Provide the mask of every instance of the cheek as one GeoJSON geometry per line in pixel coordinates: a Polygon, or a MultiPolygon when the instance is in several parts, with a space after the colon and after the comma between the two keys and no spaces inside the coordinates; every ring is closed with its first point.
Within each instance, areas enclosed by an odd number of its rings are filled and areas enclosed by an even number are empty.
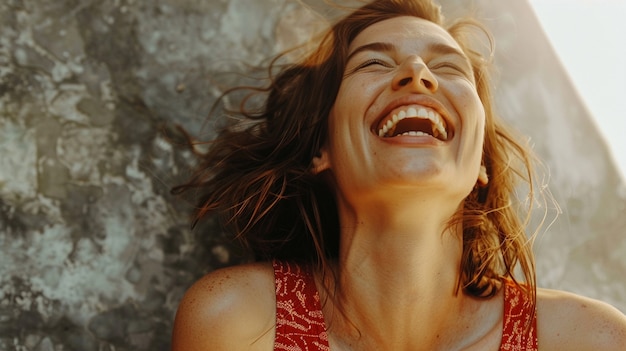
{"type": "Polygon", "coordinates": [[[473,118],[475,122],[468,126],[471,134],[468,135],[469,139],[467,140],[473,147],[473,158],[480,160],[476,162],[480,162],[482,158],[484,144],[485,130],[485,118],[484,111],[481,104],[477,107],[473,106],[474,114],[473,118]]]}
{"type": "Polygon", "coordinates": [[[452,101],[456,101],[455,108],[461,119],[462,134],[459,157],[462,157],[464,163],[473,170],[479,166],[482,159],[484,138],[485,136],[485,111],[482,102],[472,86],[468,85],[458,90],[452,101]]]}
{"type": "Polygon", "coordinates": [[[467,128],[468,131],[474,134],[477,139],[475,142],[482,141],[484,137],[485,123],[485,112],[483,104],[478,95],[472,88],[465,89],[456,99],[459,103],[456,110],[462,113],[462,125],[467,128]]]}
{"type": "Polygon", "coordinates": [[[357,79],[351,78],[345,80],[341,85],[336,98],[329,117],[329,134],[330,138],[339,139],[338,142],[345,142],[352,135],[354,137],[363,132],[363,128],[367,112],[370,107],[376,99],[379,83],[364,79],[357,79]]]}
{"type": "Polygon", "coordinates": [[[365,109],[374,102],[374,101],[388,83],[388,77],[384,75],[375,75],[357,75],[345,78],[340,87],[335,102],[335,106],[339,110],[344,110],[348,107],[350,110],[359,109],[365,109]]]}
{"type": "Polygon", "coordinates": [[[355,110],[360,107],[363,94],[359,94],[360,88],[351,84],[342,84],[338,93],[333,110],[335,111],[335,115],[340,116],[355,110]]]}

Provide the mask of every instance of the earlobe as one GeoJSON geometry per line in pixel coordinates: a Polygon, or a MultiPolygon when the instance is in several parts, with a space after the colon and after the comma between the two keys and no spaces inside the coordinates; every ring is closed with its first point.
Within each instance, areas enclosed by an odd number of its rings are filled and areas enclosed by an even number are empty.
{"type": "Polygon", "coordinates": [[[486,168],[485,166],[481,164],[479,171],[478,180],[478,185],[482,187],[484,187],[488,184],[489,180],[486,168]]]}
{"type": "Polygon", "coordinates": [[[326,170],[330,169],[330,164],[328,159],[328,155],[325,149],[323,147],[318,154],[319,155],[314,156],[311,163],[311,172],[315,175],[317,175],[326,170]]]}

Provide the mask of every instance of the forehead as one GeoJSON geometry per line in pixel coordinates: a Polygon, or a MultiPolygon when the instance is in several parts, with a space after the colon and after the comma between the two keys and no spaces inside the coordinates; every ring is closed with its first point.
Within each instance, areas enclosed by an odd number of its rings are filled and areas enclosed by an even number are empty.
{"type": "Polygon", "coordinates": [[[401,16],[384,20],[376,23],[368,27],[358,34],[350,45],[349,50],[350,52],[363,45],[375,42],[388,42],[400,44],[409,43],[416,45],[444,44],[459,49],[461,48],[456,41],[447,31],[437,24],[421,18],[409,16],[401,16]]]}

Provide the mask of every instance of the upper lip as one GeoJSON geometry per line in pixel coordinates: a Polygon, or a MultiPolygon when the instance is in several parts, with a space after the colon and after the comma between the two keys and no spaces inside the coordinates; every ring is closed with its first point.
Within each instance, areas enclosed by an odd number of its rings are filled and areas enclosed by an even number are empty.
{"type": "Polygon", "coordinates": [[[385,118],[395,109],[403,106],[414,105],[419,105],[430,108],[438,112],[441,116],[445,123],[448,135],[448,140],[450,140],[453,134],[454,127],[446,108],[437,100],[427,95],[422,95],[414,94],[398,98],[387,104],[377,117],[371,127],[373,133],[378,136],[378,127],[384,118],[385,118]]]}

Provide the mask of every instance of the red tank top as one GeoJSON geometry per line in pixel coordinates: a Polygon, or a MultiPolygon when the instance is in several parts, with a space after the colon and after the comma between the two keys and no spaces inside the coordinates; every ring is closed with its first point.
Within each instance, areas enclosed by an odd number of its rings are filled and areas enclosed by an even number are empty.
{"type": "MultiPolygon", "coordinates": [[[[296,264],[282,261],[273,261],[276,289],[276,331],[274,347],[274,351],[330,351],[324,318],[322,313],[319,295],[312,272],[296,264]]],[[[519,287],[510,280],[506,280],[504,294],[504,316],[502,338],[500,351],[537,351],[536,314],[529,314],[526,307],[529,302],[528,298],[519,287]],[[527,323],[532,319],[530,328],[526,328],[527,323]]]]}

